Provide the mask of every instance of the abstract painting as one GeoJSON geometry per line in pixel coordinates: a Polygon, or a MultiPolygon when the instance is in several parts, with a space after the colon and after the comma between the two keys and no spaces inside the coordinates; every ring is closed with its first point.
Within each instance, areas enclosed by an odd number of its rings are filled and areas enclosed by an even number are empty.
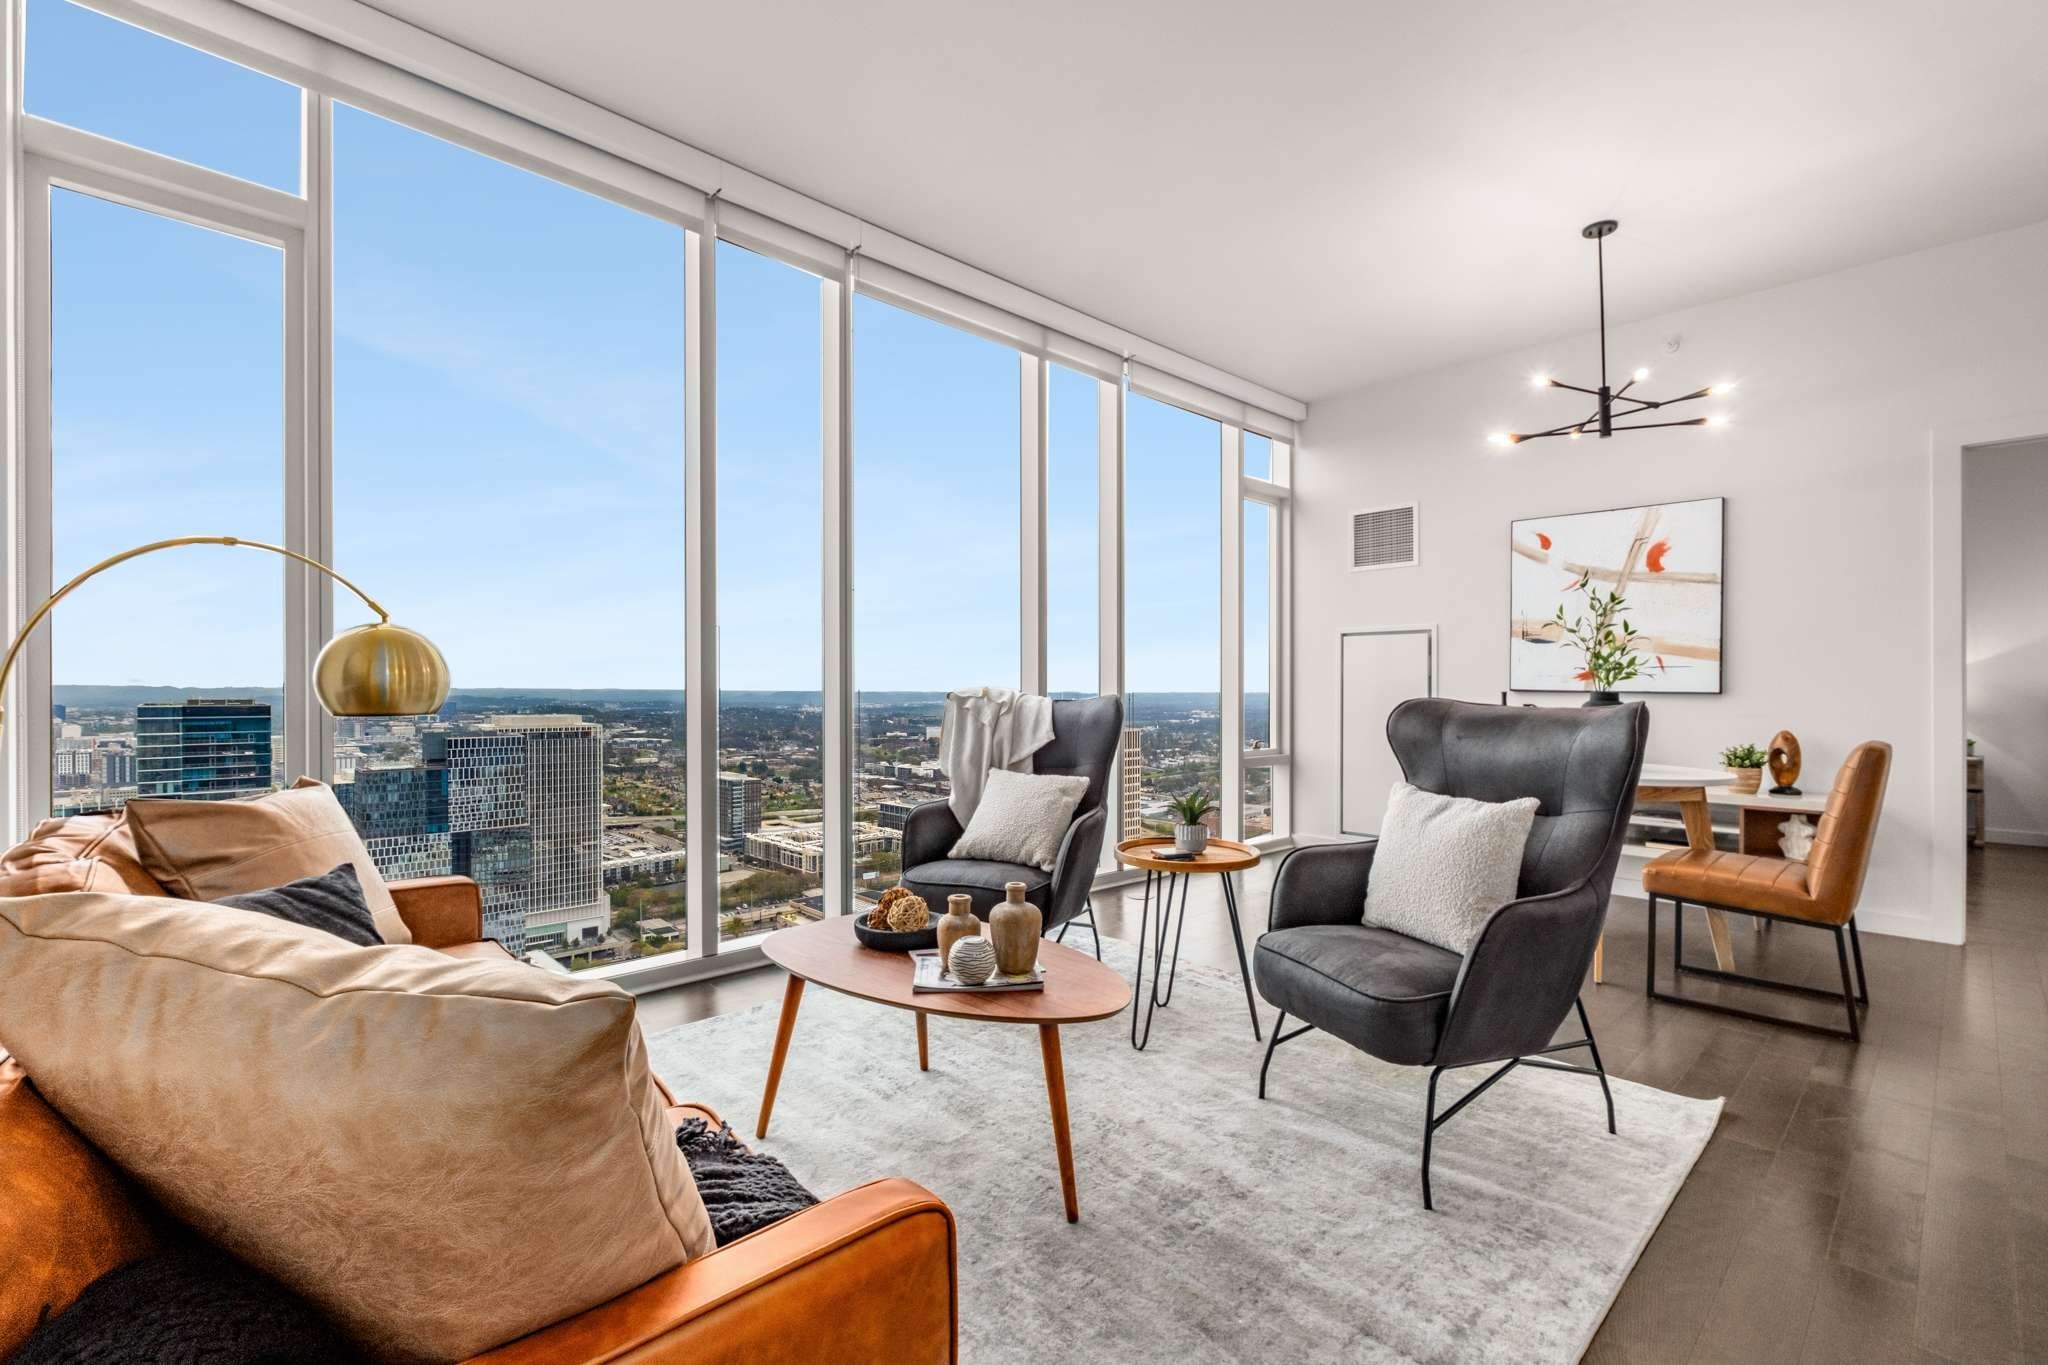
{"type": "Polygon", "coordinates": [[[1584,663],[1576,650],[1562,645],[1554,617],[1561,606],[1568,621],[1586,611],[1586,594],[1574,588],[1586,573],[1600,591],[1620,590],[1627,619],[1646,642],[1638,648],[1648,659],[1641,675],[1620,689],[1629,692],[1711,694],[1722,691],[1722,597],[1724,498],[1516,520],[1511,525],[1510,689],[1518,691],[1591,691],[1592,683],[1579,675],[1584,663]]]}

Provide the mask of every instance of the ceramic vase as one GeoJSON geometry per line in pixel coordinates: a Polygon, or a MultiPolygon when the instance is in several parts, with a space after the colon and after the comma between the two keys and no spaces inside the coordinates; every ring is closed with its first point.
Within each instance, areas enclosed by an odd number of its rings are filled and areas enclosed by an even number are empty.
{"type": "Polygon", "coordinates": [[[1207,827],[1201,824],[1175,824],[1174,829],[1174,845],[1177,852],[1191,854],[1199,854],[1205,849],[1209,833],[1207,827]]]}
{"type": "Polygon", "coordinates": [[[996,967],[996,954],[986,938],[977,935],[957,940],[946,960],[948,971],[955,981],[964,985],[980,985],[987,980],[996,967]]]}
{"type": "Polygon", "coordinates": [[[1621,704],[1619,694],[1613,691],[1595,690],[1581,706],[1586,708],[1597,707],[1616,706],[1621,704]]]}
{"type": "Polygon", "coordinates": [[[964,894],[953,894],[948,897],[946,914],[939,919],[936,929],[936,945],[941,963],[949,963],[952,945],[963,938],[980,936],[982,922],[973,914],[971,897],[964,894]]]}
{"type": "Polygon", "coordinates": [[[1026,900],[1026,885],[1020,881],[1009,881],[1005,887],[1005,901],[993,909],[989,918],[990,935],[995,951],[997,970],[1006,975],[1028,975],[1035,967],[1043,921],[1042,912],[1026,900]]]}

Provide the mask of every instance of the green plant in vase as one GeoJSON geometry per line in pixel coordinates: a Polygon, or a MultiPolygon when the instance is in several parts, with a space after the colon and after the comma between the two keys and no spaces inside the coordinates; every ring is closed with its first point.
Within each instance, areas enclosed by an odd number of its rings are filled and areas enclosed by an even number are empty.
{"type": "Polygon", "coordinates": [[[1724,750],[1721,756],[1722,762],[1737,778],[1730,789],[1739,794],[1754,794],[1759,790],[1763,766],[1769,761],[1767,751],[1755,745],[1746,743],[1732,746],[1724,750]]]}
{"type": "Polygon", "coordinates": [[[1553,618],[1563,643],[1580,651],[1585,665],[1574,678],[1592,684],[1594,690],[1586,705],[1612,705],[1620,703],[1616,691],[1620,684],[1638,678],[1651,661],[1636,647],[1649,639],[1635,631],[1625,614],[1626,600],[1618,589],[1604,594],[1592,585],[1590,571],[1582,572],[1570,590],[1586,593],[1586,611],[1568,621],[1561,605],[1553,618]]]}
{"type": "Polygon", "coordinates": [[[1207,790],[1197,787],[1170,800],[1168,806],[1175,819],[1174,839],[1176,851],[1191,854],[1200,853],[1206,846],[1209,831],[1203,821],[1217,809],[1217,803],[1207,790]]]}

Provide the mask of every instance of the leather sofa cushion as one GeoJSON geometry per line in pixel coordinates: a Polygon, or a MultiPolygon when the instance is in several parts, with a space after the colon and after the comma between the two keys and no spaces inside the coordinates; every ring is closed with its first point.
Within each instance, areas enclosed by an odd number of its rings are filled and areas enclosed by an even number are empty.
{"type": "Polygon", "coordinates": [[[156,1243],[148,1217],[112,1167],[37,1095],[20,1064],[0,1053],[0,1360],[9,1359],[40,1323],[63,1312],[100,1275],[154,1251],[156,1243]]]}
{"type": "Polygon", "coordinates": [[[0,902],[0,1034],[52,1105],[174,1217],[307,1299],[380,1358],[459,1360],[613,1298],[713,1246],[712,1232],[648,1068],[631,996],[609,983],[405,946],[355,947],[298,924],[134,897],[72,894],[0,902]]]}
{"type": "Polygon", "coordinates": [[[942,913],[949,895],[969,894],[976,914],[984,919],[1005,897],[1005,884],[1010,881],[1022,881],[1026,887],[1026,900],[1044,912],[1050,911],[1051,874],[1045,870],[1021,864],[982,859],[943,858],[905,870],[900,881],[942,913]]]}
{"type": "Polygon", "coordinates": [[[344,861],[353,865],[381,936],[388,943],[411,944],[412,934],[398,912],[390,892],[353,825],[329,788],[311,778],[301,778],[293,787],[250,800],[218,802],[140,798],[129,801],[126,812],[140,863],[174,896],[190,900],[213,901],[323,875],[344,861]]]}
{"type": "Polygon", "coordinates": [[[1426,1064],[1434,1055],[1463,958],[1458,954],[1389,930],[1358,925],[1310,925],[1270,932],[1259,938],[1253,961],[1258,991],[1270,1004],[1386,1061],[1409,1065],[1426,1064]]]}
{"type": "Polygon", "coordinates": [[[0,856],[0,896],[18,896],[88,890],[159,896],[166,890],[140,863],[133,835],[123,813],[51,819],[40,822],[25,841],[0,856]]]}

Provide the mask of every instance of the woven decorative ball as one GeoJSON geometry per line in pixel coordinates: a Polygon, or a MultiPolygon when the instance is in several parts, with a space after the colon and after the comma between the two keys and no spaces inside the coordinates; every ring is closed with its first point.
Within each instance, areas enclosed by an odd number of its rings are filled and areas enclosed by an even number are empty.
{"type": "Polygon", "coordinates": [[[994,947],[985,937],[976,936],[961,939],[954,943],[948,959],[948,969],[955,980],[965,985],[979,985],[986,981],[996,968],[996,957],[994,947]]]}
{"type": "Polygon", "coordinates": [[[913,894],[900,886],[887,889],[866,917],[869,927],[880,930],[890,929],[891,925],[891,913],[898,902],[913,894]]]}
{"type": "Polygon", "coordinates": [[[888,929],[899,932],[911,932],[925,928],[930,920],[929,906],[923,898],[913,893],[906,893],[890,906],[888,914],[888,929]]]}

